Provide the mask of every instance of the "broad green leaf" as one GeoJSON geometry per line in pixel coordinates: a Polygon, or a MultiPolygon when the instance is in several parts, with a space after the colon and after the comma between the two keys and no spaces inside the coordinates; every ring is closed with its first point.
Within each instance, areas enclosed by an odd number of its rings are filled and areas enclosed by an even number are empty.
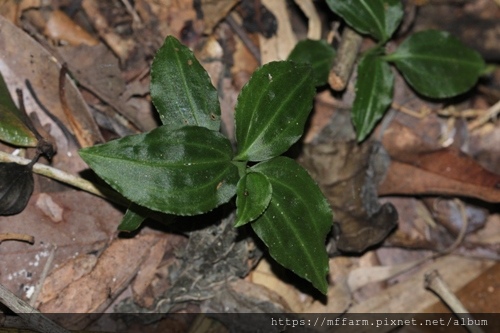
{"type": "Polygon", "coordinates": [[[216,89],[212,85],[210,77],[189,49],[172,36],[168,36],[154,58],[151,69],[151,84],[150,88],[152,101],[156,108],[164,125],[171,129],[176,129],[188,125],[202,126],[217,132],[220,128],[220,106],[216,89]]]}
{"type": "Polygon", "coordinates": [[[313,70],[316,86],[321,86],[327,84],[330,69],[332,66],[336,53],[332,46],[328,44],[325,40],[312,40],[309,39],[298,42],[289,55],[288,60],[294,61],[300,63],[307,63],[311,65],[313,70]]]}
{"type": "Polygon", "coordinates": [[[133,202],[153,210],[179,215],[194,215],[206,212],[228,201],[235,195],[238,178],[238,168],[231,162],[232,150],[230,142],[221,133],[196,126],[188,126],[172,131],[167,126],[160,126],[150,132],[131,136],[80,150],[80,155],[98,175],[117,191],[133,202]]]}
{"type": "Polygon", "coordinates": [[[389,39],[401,20],[402,14],[400,1],[392,0],[327,0],[327,3],[332,11],[340,16],[354,29],[363,34],[368,34],[381,42],[385,42],[389,39]]]}
{"type": "Polygon", "coordinates": [[[35,147],[37,144],[37,140],[34,134],[29,129],[24,122],[24,118],[12,99],[2,75],[0,73],[0,140],[17,146],[30,147],[35,147]]]}
{"type": "Polygon", "coordinates": [[[326,295],[328,285],[326,279],[328,268],[328,257],[325,246],[326,237],[332,226],[332,213],[329,205],[317,185],[305,170],[292,159],[285,157],[277,157],[253,166],[250,170],[260,172],[268,178],[272,186],[272,196],[268,207],[261,216],[251,223],[253,229],[269,249],[270,255],[279,263],[312,283],[320,291],[326,295]]]}
{"type": "Polygon", "coordinates": [[[364,55],[360,60],[358,67],[358,76],[356,84],[356,94],[352,110],[352,120],[355,127],[358,141],[363,141],[371,132],[377,123],[382,117],[391,103],[392,99],[394,80],[393,74],[389,65],[380,58],[375,49],[364,55]]]}
{"type": "Polygon", "coordinates": [[[128,232],[133,231],[139,228],[142,223],[146,218],[146,217],[141,214],[137,208],[139,207],[134,204],[131,204],[131,205],[127,210],[124,216],[123,217],[121,222],[117,229],[120,231],[126,231],[128,232]]]}
{"type": "Polygon", "coordinates": [[[248,83],[244,86],[239,96],[235,111],[236,135],[238,146],[238,153],[234,160],[261,161],[280,155],[290,148],[302,135],[307,118],[312,108],[312,103],[315,91],[313,74],[310,64],[300,64],[288,61],[281,61],[268,63],[255,71],[248,83]]]}
{"type": "Polygon", "coordinates": [[[271,184],[265,175],[255,172],[249,172],[240,179],[237,185],[237,194],[236,205],[237,207],[235,227],[241,226],[258,218],[265,210],[268,206],[271,199],[272,189],[271,184]]]}
{"type": "Polygon", "coordinates": [[[485,63],[478,53],[462,44],[458,39],[445,32],[433,30],[428,30],[413,34],[402,43],[395,52],[385,57],[385,60],[393,62],[411,86],[420,93],[426,96],[434,98],[444,98],[454,96],[467,91],[474,86],[485,67],[485,63]]]}

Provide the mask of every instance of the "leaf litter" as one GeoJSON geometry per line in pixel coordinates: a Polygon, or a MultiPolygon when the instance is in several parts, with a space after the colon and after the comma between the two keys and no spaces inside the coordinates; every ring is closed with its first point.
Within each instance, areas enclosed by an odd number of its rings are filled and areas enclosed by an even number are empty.
{"type": "MultiPolygon", "coordinates": [[[[81,311],[102,311],[111,304],[136,312],[163,306],[169,311],[214,312],[234,311],[323,312],[421,312],[434,309],[439,300],[423,289],[423,275],[436,268],[453,291],[464,297],[469,312],[494,312],[498,290],[490,278],[498,269],[500,226],[498,222],[498,122],[493,121],[471,132],[467,130],[467,122],[475,120],[441,112],[448,106],[419,98],[396,74],[394,103],[373,137],[383,144],[368,142],[358,147],[343,130],[351,127],[346,111],[352,103],[355,73],[343,94],[318,93],[300,159],[319,183],[336,188],[329,197],[339,229],[334,229],[329,243],[331,276],[328,297],[324,300],[278,271],[270,258],[264,258],[256,268],[260,245],[236,236],[233,229],[224,227],[230,216],[205,229],[160,232],[147,228],[127,237],[117,236],[116,228],[124,211],[101,199],[36,175],[33,195],[22,214],[0,218],[0,234],[16,233],[36,236],[34,245],[12,241],[0,243],[1,266],[0,283],[45,311],[81,311]],[[452,255],[444,255],[432,261],[421,259],[446,249],[459,237],[463,227],[466,233],[452,255]],[[79,294],[90,288],[89,301],[78,304],[58,294],[79,294]],[[365,234],[354,247],[350,240],[344,249],[342,239],[348,239],[347,227],[354,235],[365,234]],[[224,234],[224,248],[209,252],[224,234]],[[44,266],[52,256],[52,262],[44,279],[44,266]],[[393,207],[398,216],[386,211],[381,207],[393,207]],[[383,165],[373,164],[376,155],[383,165]],[[361,187],[366,194],[360,201],[361,187]]],[[[66,61],[72,78],[66,78],[66,97],[72,114],[92,143],[150,129],[157,124],[148,96],[150,61],[166,35],[171,34],[190,46],[208,71],[220,94],[224,130],[232,137],[234,124],[227,122],[229,110],[233,110],[237,94],[255,68],[262,63],[285,58],[298,40],[304,39],[309,31],[298,6],[284,11],[285,2],[264,0],[253,10],[270,12],[255,33],[242,30],[247,37],[244,41],[232,23],[244,28],[241,15],[230,6],[218,8],[215,3],[184,0],[161,5],[153,0],[96,2],[83,0],[80,7],[69,1],[51,1],[51,8],[42,6],[42,1],[1,2],[0,7],[0,44],[5,51],[0,60],[0,69],[12,94],[17,89],[24,90],[26,110],[36,113],[59,147],[51,165],[76,175],[87,168],[75,151],[82,143],[72,138],[73,130],[60,104],[59,67],[66,61]],[[260,47],[260,60],[249,50],[260,47]],[[260,30],[275,25],[277,30],[260,30]]],[[[499,74],[497,69],[472,94],[449,102],[458,110],[486,109],[498,101],[499,74]]],[[[455,8],[486,23],[499,13],[499,6],[475,0],[471,5],[455,8]]],[[[416,15],[418,28],[428,25],[433,15],[416,15]]],[[[494,48],[477,46],[492,61],[498,61],[494,48]]],[[[447,27],[464,27],[450,22],[457,15],[445,15],[447,27]]],[[[433,12],[437,5],[422,5],[422,10],[433,12]]],[[[1,145],[2,151],[13,152],[13,147],[1,145]]],[[[464,42],[468,42],[467,34],[460,32],[464,42]]],[[[152,222],[154,229],[165,230],[152,222]]]]}

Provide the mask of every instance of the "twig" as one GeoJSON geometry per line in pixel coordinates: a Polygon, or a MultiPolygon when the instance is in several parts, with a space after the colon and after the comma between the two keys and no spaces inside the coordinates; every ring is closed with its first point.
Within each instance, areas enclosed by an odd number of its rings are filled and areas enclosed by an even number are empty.
{"type": "Polygon", "coordinates": [[[0,234],[0,243],[7,240],[23,241],[32,244],[34,243],[34,236],[22,234],[14,233],[4,233],[0,234]]]}
{"type": "Polygon", "coordinates": [[[304,14],[308,19],[308,29],[307,38],[310,39],[317,40],[321,39],[321,33],[322,31],[321,26],[321,22],[316,8],[311,0],[293,0],[300,8],[304,14]]]}
{"type": "Polygon", "coordinates": [[[350,77],[354,67],[362,40],[362,36],[348,27],[345,27],[342,35],[342,39],[332,68],[330,72],[328,81],[332,89],[338,91],[344,90],[350,77]]]}
{"type": "Polygon", "coordinates": [[[225,19],[231,28],[233,30],[257,61],[260,66],[261,62],[261,56],[260,51],[237,22],[235,18],[233,17],[237,14],[231,13],[225,18],[225,19]]]}
{"type": "Polygon", "coordinates": [[[42,272],[39,280],[35,288],[35,290],[31,298],[30,299],[30,303],[28,303],[32,306],[35,306],[43,286],[48,275],[49,271],[52,266],[53,261],[55,256],[55,251],[57,250],[57,246],[58,245],[54,244],[47,259],[42,272]]]}
{"type": "MultiPolygon", "coordinates": [[[[472,319],[472,317],[460,301],[452,291],[441,277],[437,270],[433,270],[425,275],[425,280],[424,284],[425,288],[430,290],[436,294],[459,318],[464,319],[472,319]]],[[[474,325],[466,325],[468,330],[473,333],[484,333],[478,326],[474,325]]],[[[469,320],[465,320],[465,322],[469,322],[469,320]]]]}
{"type": "Polygon", "coordinates": [[[496,103],[488,109],[486,113],[473,122],[471,122],[468,126],[468,130],[471,131],[483,125],[489,121],[491,119],[497,116],[500,112],[500,101],[496,103]]]}
{"type": "MultiPolygon", "coordinates": [[[[98,188],[92,183],[82,178],[73,175],[52,167],[39,163],[35,163],[33,166],[33,172],[59,181],[85,191],[127,207],[130,203],[113,192],[98,188]]],[[[27,159],[16,156],[0,151],[0,162],[12,162],[24,165],[28,164],[32,161],[27,159]]]]}
{"type": "Polygon", "coordinates": [[[20,317],[35,331],[45,333],[68,333],[70,332],[55,323],[21,299],[16,296],[2,285],[0,283],[0,302],[10,309],[20,317]]]}

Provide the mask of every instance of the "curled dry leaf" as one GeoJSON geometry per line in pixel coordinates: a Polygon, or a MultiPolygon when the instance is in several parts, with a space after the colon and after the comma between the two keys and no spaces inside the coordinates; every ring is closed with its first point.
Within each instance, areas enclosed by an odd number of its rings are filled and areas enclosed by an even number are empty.
{"type": "Polygon", "coordinates": [[[322,191],[327,198],[334,212],[334,221],[338,223],[340,230],[336,245],[338,250],[350,252],[362,252],[369,247],[381,242],[395,228],[398,218],[397,211],[389,202],[381,206],[378,202],[376,188],[379,181],[384,175],[388,159],[380,145],[376,144],[368,144],[358,145],[353,141],[348,142],[336,142],[305,146],[300,161],[318,183],[322,191]]]}
{"type": "Polygon", "coordinates": [[[387,130],[383,138],[383,144],[392,158],[386,177],[378,188],[379,194],[384,195],[398,194],[411,195],[433,194],[455,196],[461,196],[477,198],[489,202],[500,202],[500,176],[487,170],[480,165],[471,157],[454,148],[445,148],[439,149],[431,148],[418,135],[399,123],[393,122],[391,130],[387,130]]]}

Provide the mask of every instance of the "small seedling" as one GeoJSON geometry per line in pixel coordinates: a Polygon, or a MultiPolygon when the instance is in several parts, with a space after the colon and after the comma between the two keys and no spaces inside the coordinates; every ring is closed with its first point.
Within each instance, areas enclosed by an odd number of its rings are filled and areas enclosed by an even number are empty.
{"type": "Polygon", "coordinates": [[[352,121],[355,127],[358,141],[363,141],[372,131],[378,121],[382,118],[392,101],[394,78],[389,63],[393,63],[407,81],[416,91],[424,96],[432,98],[445,98],[452,97],[465,92],[474,86],[485,67],[485,63],[478,53],[464,45],[457,39],[446,32],[433,30],[423,31],[412,34],[392,53],[386,54],[384,46],[394,34],[404,15],[401,0],[353,0],[347,1],[327,0],[330,9],[344,19],[347,24],[362,34],[368,35],[375,39],[378,43],[375,47],[365,52],[358,61],[358,76],[355,89],[356,95],[352,110],[352,121]]]}
{"type": "Polygon", "coordinates": [[[315,76],[310,64],[288,61],[271,62],[256,70],[239,95],[235,111],[236,138],[238,150],[234,152],[231,143],[220,131],[220,108],[217,93],[208,75],[189,49],[170,35],[157,53],[151,68],[151,97],[163,124],[150,132],[131,136],[80,150],[80,155],[96,173],[112,187],[135,204],[129,208],[119,228],[124,231],[138,228],[144,219],[138,208],[142,206],[152,210],[175,215],[195,215],[205,213],[229,201],[236,195],[236,227],[249,224],[266,245],[272,257],[281,264],[312,283],[322,294],[327,292],[328,258],[324,243],[332,224],[332,211],[317,185],[303,168],[292,159],[282,156],[302,135],[315,93],[315,76]]]}

